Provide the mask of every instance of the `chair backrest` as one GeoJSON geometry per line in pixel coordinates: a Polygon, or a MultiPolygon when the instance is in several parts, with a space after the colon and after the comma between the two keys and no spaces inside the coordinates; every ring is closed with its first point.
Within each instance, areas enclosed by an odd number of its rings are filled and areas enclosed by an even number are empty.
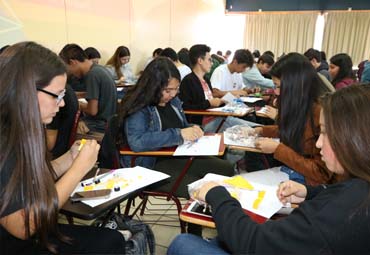
{"type": "Polygon", "coordinates": [[[119,131],[119,121],[118,116],[119,115],[115,114],[108,120],[103,139],[101,145],[98,158],[100,168],[116,169],[120,167],[119,158],[119,154],[117,142],[117,139],[119,131]]]}
{"type": "Polygon", "coordinates": [[[75,115],[75,116],[72,128],[70,133],[69,142],[69,147],[71,147],[75,141],[76,139],[77,131],[78,127],[78,123],[80,119],[80,116],[81,112],[82,111],[78,110],[75,115]]]}

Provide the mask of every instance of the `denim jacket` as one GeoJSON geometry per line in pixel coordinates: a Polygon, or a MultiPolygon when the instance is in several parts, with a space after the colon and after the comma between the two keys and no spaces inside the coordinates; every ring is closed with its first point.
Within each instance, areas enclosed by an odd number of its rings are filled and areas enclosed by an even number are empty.
{"type": "MultiPolygon", "coordinates": [[[[162,131],[162,125],[160,117],[156,107],[154,106],[148,106],[127,117],[124,121],[124,130],[121,131],[126,138],[129,146],[133,152],[148,151],[153,151],[165,147],[170,147],[182,144],[184,142],[181,133],[180,128],[172,128],[162,131]]],[[[182,129],[190,126],[186,119],[182,106],[182,102],[176,97],[169,102],[182,122],[182,129]]],[[[135,163],[136,165],[152,169],[156,162],[156,157],[137,157],[135,163]]],[[[126,167],[130,167],[131,156],[121,156],[121,162],[126,167]]]]}

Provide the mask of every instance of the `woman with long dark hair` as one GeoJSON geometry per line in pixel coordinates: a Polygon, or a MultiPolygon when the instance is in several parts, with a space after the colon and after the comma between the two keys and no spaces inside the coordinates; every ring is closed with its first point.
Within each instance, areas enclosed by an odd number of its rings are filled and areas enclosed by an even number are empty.
{"type": "Polygon", "coordinates": [[[64,100],[66,77],[66,68],[62,60],[54,53],[40,45],[32,42],[23,42],[11,46],[0,55],[0,117],[1,121],[0,138],[1,143],[0,158],[0,249],[2,254],[42,253],[46,252],[61,253],[95,253],[124,252],[124,239],[120,232],[90,227],[57,224],[58,218],[58,212],[83,177],[92,167],[96,161],[100,146],[93,140],[88,140],[79,152],[77,143],[57,160],[50,161],[47,153],[45,133],[45,125],[50,123],[60,108],[64,106],[64,100]]]}
{"type": "Polygon", "coordinates": [[[329,71],[332,80],[331,81],[334,86],[337,90],[351,85],[356,82],[356,79],[353,72],[352,67],[353,65],[352,60],[350,56],[344,53],[339,53],[341,54],[337,54],[330,58],[329,71]]]}
{"type": "Polygon", "coordinates": [[[267,126],[256,128],[256,131],[264,137],[275,137],[280,138],[280,143],[271,139],[259,139],[255,145],[265,153],[272,153],[274,158],[283,164],[282,171],[287,172],[291,179],[304,183],[314,185],[331,182],[333,177],[327,169],[320,156],[319,151],[315,146],[315,142],[319,135],[319,119],[320,107],[317,101],[318,95],[318,91],[321,81],[312,65],[303,55],[296,53],[290,53],[285,56],[275,63],[270,72],[273,80],[276,86],[275,92],[278,96],[277,104],[278,108],[277,125],[267,126]]]}
{"type": "Polygon", "coordinates": [[[218,231],[218,237],[210,242],[189,234],[184,234],[177,237],[169,247],[168,254],[201,254],[335,254],[370,254],[370,156],[370,137],[368,131],[370,124],[370,113],[368,109],[370,102],[370,84],[348,87],[322,98],[320,120],[321,134],[316,144],[325,163],[330,171],[340,175],[348,176],[347,180],[331,185],[307,186],[291,181],[287,181],[280,184],[277,191],[277,195],[281,202],[299,203],[299,207],[284,219],[274,220],[261,224],[254,222],[243,211],[238,201],[231,197],[225,188],[215,183],[206,183],[199,189],[195,198],[208,203],[211,207],[212,214],[218,231]]]}
{"type": "MultiPolygon", "coordinates": [[[[120,118],[123,122],[121,134],[131,149],[136,152],[157,150],[164,147],[170,147],[182,144],[186,141],[195,141],[203,135],[203,132],[198,125],[190,125],[187,121],[182,108],[182,104],[177,96],[179,88],[180,76],[179,72],[175,65],[168,58],[162,57],[158,57],[151,62],[144,70],[135,87],[129,90],[123,99],[120,108],[120,118]]],[[[187,184],[201,178],[206,174],[211,172],[223,175],[231,176],[233,172],[232,166],[225,160],[214,157],[206,157],[204,158],[195,158],[175,195],[181,197],[188,197],[187,184]]],[[[159,187],[160,190],[168,191],[185,165],[188,159],[187,157],[137,157],[135,164],[159,171],[165,172],[171,176],[167,184],[159,187]]],[[[122,161],[125,166],[130,166],[131,156],[123,156],[122,161]]]]}
{"type": "Polygon", "coordinates": [[[134,80],[136,80],[135,76],[129,63],[131,55],[129,49],[125,46],[119,46],[116,50],[112,57],[107,61],[106,66],[107,69],[112,76],[116,83],[129,82],[134,82],[134,80]]]}

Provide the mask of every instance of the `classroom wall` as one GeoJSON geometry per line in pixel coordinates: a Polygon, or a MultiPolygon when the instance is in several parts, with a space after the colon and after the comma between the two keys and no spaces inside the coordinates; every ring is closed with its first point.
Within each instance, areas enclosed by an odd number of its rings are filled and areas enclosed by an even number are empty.
{"type": "Polygon", "coordinates": [[[26,40],[36,41],[48,47],[57,52],[67,43],[78,43],[84,48],[91,46],[96,47],[102,54],[103,65],[119,45],[125,45],[131,49],[131,63],[135,71],[140,71],[156,47],[172,47],[177,51],[183,47],[189,47],[197,43],[205,43],[212,47],[212,52],[219,50],[224,51],[228,49],[233,51],[244,46],[244,36],[245,16],[241,14],[237,15],[225,15],[225,0],[104,0],[9,0],[0,2],[0,46],[26,40]]]}

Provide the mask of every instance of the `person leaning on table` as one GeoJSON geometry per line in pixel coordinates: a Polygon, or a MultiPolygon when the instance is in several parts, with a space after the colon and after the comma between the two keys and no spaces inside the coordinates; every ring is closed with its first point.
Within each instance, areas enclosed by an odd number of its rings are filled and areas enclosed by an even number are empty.
{"type": "Polygon", "coordinates": [[[370,254],[370,156],[370,137],[367,130],[370,125],[370,113],[368,109],[370,102],[370,84],[348,87],[326,96],[321,100],[322,108],[320,118],[321,134],[316,144],[329,170],[338,174],[347,176],[345,181],[331,185],[307,186],[289,180],[280,184],[277,191],[277,195],[281,202],[299,203],[299,207],[284,219],[268,221],[263,224],[258,224],[252,221],[243,211],[239,202],[230,196],[226,189],[216,183],[206,183],[198,191],[197,199],[205,201],[211,206],[213,218],[217,226],[218,237],[210,241],[188,234],[184,234],[177,236],[170,246],[167,253],[180,255],[185,254],[245,254],[370,254]]]}
{"type": "Polygon", "coordinates": [[[56,54],[40,45],[33,42],[25,42],[15,44],[4,51],[0,57],[0,114],[1,124],[0,139],[1,143],[0,158],[0,254],[32,254],[47,253],[82,254],[98,254],[125,253],[125,239],[118,231],[87,226],[81,226],[58,224],[58,212],[83,177],[95,164],[100,146],[94,140],[88,140],[78,152],[78,144],[74,144],[70,150],[60,157],[53,161],[48,160],[45,138],[45,124],[49,124],[60,108],[64,106],[64,98],[66,79],[66,68],[63,62],[56,54]]]}

